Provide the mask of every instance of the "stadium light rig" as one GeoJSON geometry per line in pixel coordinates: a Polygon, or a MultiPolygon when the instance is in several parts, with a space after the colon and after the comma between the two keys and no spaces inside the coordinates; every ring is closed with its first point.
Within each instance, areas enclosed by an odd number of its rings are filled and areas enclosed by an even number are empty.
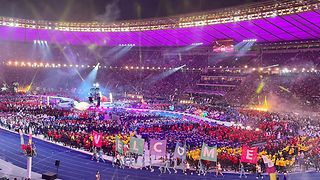
{"type": "Polygon", "coordinates": [[[243,42],[256,42],[258,40],[256,39],[247,39],[245,40],[241,41],[243,42]]]}
{"type": "Polygon", "coordinates": [[[46,44],[47,46],[48,42],[45,40],[33,40],[33,43],[36,44],[46,44]]]}
{"type": "Polygon", "coordinates": [[[191,45],[195,46],[199,46],[204,44],[201,42],[194,42],[196,43],[192,43],[191,45]]]}
{"type": "Polygon", "coordinates": [[[119,46],[125,47],[129,46],[130,47],[136,46],[136,44],[119,44],[119,46]]]}
{"type": "Polygon", "coordinates": [[[100,86],[99,83],[94,83],[93,86],[98,88],[100,86]]]}

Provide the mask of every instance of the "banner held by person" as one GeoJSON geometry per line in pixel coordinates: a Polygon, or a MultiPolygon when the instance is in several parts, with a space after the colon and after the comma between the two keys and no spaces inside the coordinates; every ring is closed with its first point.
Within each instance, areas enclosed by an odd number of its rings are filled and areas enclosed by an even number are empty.
{"type": "Polygon", "coordinates": [[[130,140],[130,153],[134,153],[136,154],[143,155],[144,151],[144,142],[145,140],[141,138],[139,138],[131,137],[130,140]]]}
{"type": "Polygon", "coordinates": [[[95,131],[93,131],[93,146],[97,147],[101,147],[102,145],[102,133],[99,133],[95,131]]]}
{"type": "Polygon", "coordinates": [[[263,155],[262,157],[263,161],[266,165],[266,172],[270,174],[273,173],[277,172],[276,171],[275,167],[274,166],[274,162],[273,164],[272,160],[270,160],[267,156],[263,155]]]}
{"type": "Polygon", "coordinates": [[[123,154],[123,147],[124,145],[121,139],[119,139],[121,138],[117,136],[115,137],[116,141],[115,139],[116,147],[116,152],[121,153],[119,154],[123,154]]]}
{"type": "Polygon", "coordinates": [[[176,144],[174,155],[175,158],[186,159],[186,145],[185,143],[183,147],[179,145],[178,141],[176,144]]]}
{"type": "Polygon", "coordinates": [[[150,142],[150,153],[151,155],[164,156],[166,155],[166,140],[159,140],[151,139],[150,142]]]}
{"type": "Polygon", "coordinates": [[[257,163],[257,158],[258,154],[257,153],[258,149],[257,147],[249,148],[248,147],[244,145],[242,148],[242,151],[241,160],[239,161],[243,162],[255,164],[257,163]]]}
{"type": "Polygon", "coordinates": [[[204,160],[212,161],[216,162],[217,160],[217,147],[215,146],[216,147],[211,147],[204,143],[203,144],[201,150],[201,159],[204,160]]]}

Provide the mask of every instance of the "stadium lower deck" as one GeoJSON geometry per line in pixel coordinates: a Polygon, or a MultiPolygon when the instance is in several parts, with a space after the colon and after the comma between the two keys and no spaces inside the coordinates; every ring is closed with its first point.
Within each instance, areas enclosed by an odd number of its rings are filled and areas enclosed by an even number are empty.
{"type": "MultiPolygon", "coordinates": [[[[143,180],[166,179],[168,178],[173,180],[192,179],[200,180],[217,179],[226,179],[230,180],[235,179],[239,179],[239,175],[234,173],[225,173],[223,178],[220,176],[216,177],[213,173],[209,173],[205,176],[199,176],[195,173],[192,175],[184,175],[180,169],[177,174],[160,174],[160,171],[156,167],[154,173],[147,170],[131,169],[128,168],[122,169],[116,167],[112,167],[111,162],[101,163],[103,162],[98,163],[91,160],[91,156],[80,152],[35,138],[32,139],[36,145],[38,155],[33,160],[33,166],[32,171],[42,174],[46,172],[56,172],[57,170],[54,164],[56,159],[61,161],[58,171],[58,179],[82,180],[80,179],[86,180],[95,179],[96,170],[99,170],[102,179],[108,179],[143,180]]],[[[0,129],[0,156],[5,160],[19,167],[26,168],[26,158],[23,154],[20,147],[20,138],[18,134],[2,129],[0,129]]],[[[308,173],[295,173],[288,176],[290,180],[317,180],[320,174],[316,172],[310,172],[308,173]]],[[[248,180],[256,178],[255,174],[248,174],[248,180]]],[[[264,175],[264,179],[269,179],[268,175],[264,175]]],[[[282,180],[282,174],[277,176],[282,180]]]]}

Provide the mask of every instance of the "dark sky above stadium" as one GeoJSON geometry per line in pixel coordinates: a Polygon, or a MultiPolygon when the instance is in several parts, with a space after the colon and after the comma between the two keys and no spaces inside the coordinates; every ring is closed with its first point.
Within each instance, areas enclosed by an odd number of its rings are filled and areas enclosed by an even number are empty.
{"type": "Polygon", "coordinates": [[[211,10],[219,8],[240,5],[255,2],[262,0],[0,0],[0,16],[5,16],[30,19],[50,20],[61,21],[59,20],[68,21],[85,21],[100,20],[108,22],[118,20],[123,20],[147,18],[161,17],[196,12],[207,10],[211,10]]]}

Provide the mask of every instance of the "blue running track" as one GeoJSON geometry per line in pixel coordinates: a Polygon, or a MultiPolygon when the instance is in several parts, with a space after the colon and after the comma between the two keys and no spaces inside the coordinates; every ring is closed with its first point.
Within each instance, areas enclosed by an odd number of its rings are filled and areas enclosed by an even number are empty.
{"type": "MultiPolygon", "coordinates": [[[[155,172],[150,172],[146,170],[138,170],[126,168],[124,169],[120,169],[112,166],[110,162],[105,163],[93,161],[90,160],[91,156],[86,154],[63,147],[34,138],[33,139],[36,145],[38,156],[33,159],[33,166],[32,171],[36,172],[41,174],[45,172],[56,172],[56,167],[54,166],[55,160],[61,160],[58,176],[59,179],[70,180],[94,180],[96,171],[99,170],[101,174],[101,179],[116,180],[120,179],[127,180],[156,180],[160,179],[173,180],[178,180],[191,179],[198,180],[221,179],[229,180],[240,179],[237,174],[225,174],[224,178],[220,177],[216,177],[212,174],[207,174],[206,176],[190,175],[185,175],[180,171],[176,174],[165,174],[159,175],[160,173],[156,167],[155,172]]],[[[0,157],[5,160],[19,167],[26,168],[26,159],[21,150],[19,135],[2,129],[0,129],[0,157]]],[[[302,173],[300,174],[291,174],[289,180],[320,180],[320,173],[302,173]]],[[[247,179],[251,180],[255,179],[255,175],[249,175],[247,179]]],[[[266,175],[263,179],[270,179],[266,175]]]]}

